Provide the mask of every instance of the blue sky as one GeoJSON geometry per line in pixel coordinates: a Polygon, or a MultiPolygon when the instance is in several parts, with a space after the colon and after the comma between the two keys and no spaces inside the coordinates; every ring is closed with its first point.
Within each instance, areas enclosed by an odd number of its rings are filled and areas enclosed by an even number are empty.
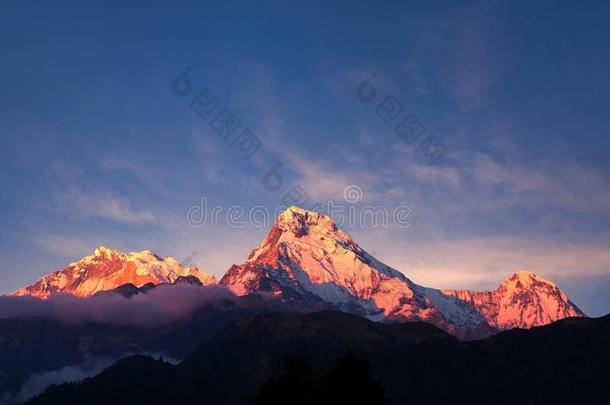
{"type": "Polygon", "coordinates": [[[316,201],[341,201],[344,187],[356,184],[363,192],[359,205],[410,206],[411,227],[345,227],[365,249],[422,284],[446,288],[492,288],[517,269],[527,268],[559,283],[577,305],[590,315],[610,313],[610,189],[609,136],[610,49],[609,6],[603,2],[411,2],[313,2],[306,6],[280,3],[186,2],[171,5],[154,2],[100,2],[96,5],[68,2],[0,1],[0,182],[3,191],[0,195],[0,293],[10,291],[89,253],[99,244],[129,251],[151,249],[163,256],[192,259],[201,269],[220,276],[233,263],[241,263],[267,232],[261,227],[234,228],[222,221],[215,226],[191,227],[185,221],[187,210],[205,197],[211,206],[276,209],[291,185],[299,185],[316,201]],[[263,144],[247,161],[236,146],[220,137],[209,125],[220,109],[229,109],[263,144]],[[411,113],[446,149],[435,163],[393,133],[396,123],[411,113]],[[217,99],[217,108],[206,118],[199,117],[188,104],[204,88],[217,99]],[[389,125],[375,112],[380,103],[390,96],[402,106],[401,114],[389,125]],[[282,162],[282,188],[269,192],[262,178],[277,162],[282,162]],[[357,86],[373,72],[376,96],[370,103],[357,97],[357,86]],[[171,90],[172,81],[189,66],[190,93],[181,97],[171,90]]]}

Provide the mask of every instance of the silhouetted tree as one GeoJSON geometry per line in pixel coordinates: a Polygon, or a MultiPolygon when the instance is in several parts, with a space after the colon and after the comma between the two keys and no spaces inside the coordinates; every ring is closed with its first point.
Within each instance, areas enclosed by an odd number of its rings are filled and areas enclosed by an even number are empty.
{"type": "Polygon", "coordinates": [[[280,373],[278,377],[263,385],[258,395],[252,402],[255,405],[296,404],[382,404],[389,404],[390,400],[385,395],[381,385],[371,377],[369,364],[351,352],[336,361],[336,365],[328,372],[315,372],[308,357],[298,356],[288,357],[282,364],[280,373]]]}
{"type": "Polygon", "coordinates": [[[371,377],[369,364],[363,359],[352,353],[348,354],[337,360],[335,367],[331,370],[327,377],[321,381],[321,395],[330,403],[365,404],[389,404],[390,400],[386,397],[380,384],[371,377]]]}
{"type": "Polygon", "coordinates": [[[291,356],[286,358],[282,364],[280,376],[268,383],[264,384],[259,394],[253,402],[255,404],[311,404],[314,399],[315,390],[314,381],[314,371],[310,361],[307,357],[301,356],[291,356]]]}

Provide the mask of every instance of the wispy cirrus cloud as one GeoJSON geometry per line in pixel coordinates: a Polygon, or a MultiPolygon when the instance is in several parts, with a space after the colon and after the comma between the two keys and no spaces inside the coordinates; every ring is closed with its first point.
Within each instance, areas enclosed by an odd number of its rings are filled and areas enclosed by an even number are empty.
{"type": "Polygon", "coordinates": [[[36,233],[33,237],[35,243],[45,251],[54,255],[72,257],[74,258],[83,256],[92,251],[94,247],[101,243],[98,239],[94,241],[84,235],[64,235],[55,233],[43,232],[41,233],[36,233]]]}
{"type": "Polygon", "coordinates": [[[73,214],[87,218],[99,218],[109,220],[115,222],[129,224],[139,224],[152,223],[157,219],[151,211],[133,206],[127,198],[117,196],[111,192],[105,191],[98,191],[86,193],[81,189],[74,187],[61,194],[59,198],[60,202],[66,206],[73,214]]]}
{"type": "Polygon", "coordinates": [[[523,212],[543,211],[548,214],[572,213],[576,215],[597,214],[606,219],[610,206],[610,179],[604,172],[593,166],[558,153],[553,153],[533,159],[510,145],[504,145],[504,149],[491,152],[481,152],[474,149],[461,149],[454,152],[454,159],[432,166],[405,159],[405,151],[400,147],[392,147],[382,162],[370,162],[379,166],[378,171],[383,173],[385,192],[392,191],[395,198],[401,191],[412,200],[421,202],[439,215],[438,220],[446,214],[467,213],[485,214],[502,213],[504,218],[507,210],[519,209],[523,212]]]}
{"type": "Polygon", "coordinates": [[[610,208],[610,182],[600,171],[578,162],[559,158],[541,160],[537,162],[502,161],[483,154],[476,154],[469,169],[472,177],[480,188],[502,188],[505,192],[501,199],[500,208],[509,205],[541,205],[584,212],[597,212],[602,213],[610,208]]]}
{"type": "Polygon", "coordinates": [[[145,166],[135,162],[126,156],[122,157],[118,157],[117,154],[113,154],[102,157],[99,161],[100,168],[109,172],[124,172],[129,174],[143,183],[149,186],[154,186],[156,182],[154,174],[145,166]]]}
{"type": "Polygon", "coordinates": [[[411,88],[419,95],[427,97],[441,96],[451,100],[462,112],[483,108],[493,88],[507,73],[500,53],[494,43],[494,22],[491,16],[498,12],[498,5],[492,3],[466,6],[459,12],[436,15],[430,20],[416,20],[409,29],[410,35],[406,36],[409,43],[410,55],[401,70],[409,82],[411,88]],[[438,25],[436,30],[430,30],[430,24],[438,25]],[[453,38],[449,42],[446,38],[453,38]]]}
{"type": "Polygon", "coordinates": [[[412,177],[421,182],[428,183],[435,183],[444,186],[448,186],[454,188],[460,185],[461,176],[462,176],[461,172],[458,168],[447,166],[436,166],[421,164],[412,164],[407,166],[406,171],[412,177]]]}
{"type": "Polygon", "coordinates": [[[329,165],[324,165],[319,162],[314,162],[310,159],[306,159],[293,152],[285,152],[284,157],[291,170],[295,171],[297,175],[297,181],[312,197],[321,201],[329,200],[338,201],[342,198],[344,188],[353,182],[350,178],[349,174],[329,165]]]}
{"type": "Polygon", "coordinates": [[[442,288],[456,288],[484,289],[495,288],[505,278],[515,271],[522,269],[533,271],[547,278],[558,281],[567,281],[590,278],[609,274],[610,264],[610,244],[602,240],[589,240],[571,241],[552,239],[545,235],[480,237],[449,238],[423,241],[419,240],[399,240],[398,236],[387,230],[379,231],[373,230],[367,235],[363,235],[362,245],[375,251],[379,259],[403,272],[415,281],[422,284],[442,288]]]}

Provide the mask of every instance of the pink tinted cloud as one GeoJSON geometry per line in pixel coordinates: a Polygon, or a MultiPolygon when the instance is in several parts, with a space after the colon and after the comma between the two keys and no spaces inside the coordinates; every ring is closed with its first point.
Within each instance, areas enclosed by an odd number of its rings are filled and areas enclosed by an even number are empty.
{"type": "Polygon", "coordinates": [[[81,324],[87,322],[94,322],[105,323],[122,326],[157,327],[188,316],[205,303],[218,300],[234,300],[235,296],[226,288],[219,286],[209,286],[203,287],[185,284],[158,287],[145,293],[126,298],[118,294],[103,294],[87,298],[81,298],[65,294],[56,294],[46,300],[26,296],[20,297],[4,296],[0,297],[0,318],[4,318],[28,316],[44,316],[69,324],[81,324]]]}

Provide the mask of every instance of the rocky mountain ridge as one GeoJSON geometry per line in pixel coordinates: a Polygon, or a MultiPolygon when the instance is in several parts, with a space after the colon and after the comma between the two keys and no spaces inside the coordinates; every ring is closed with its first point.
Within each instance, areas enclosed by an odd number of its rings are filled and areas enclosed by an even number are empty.
{"type": "Polygon", "coordinates": [[[148,250],[127,253],[101,246],[95,249],[93,254],[41,278],[33,284],[20,289],[10,294],[15,296],[29,295],[41,298],[47,298],[54,293],[67,293],[81,297],[88,297],[102,291],[112,290],[122,285],[131,284],[137,287],[141,287],[147,284],[173,283],[180,277],[194,276],[204,285],[216,284],[215,277],[204,273],[195,266],[185,267],[178,261],[171,257],[162,258],[148,250]]]}
{"type": "MultiPolygon", "coordinates": [[[[364,250],[327,215],[290,206],[278,217],[267,236],[250,254],[245,263],[231,266],[219,282],[237,295],[270,294],[295,308],[307,311],[330,308],[366,317],[371,320],[388,322],[427,321],[461,338],[475,338],[487,336],[500,330],[544,325],[563,318],[585,316],[556,285],[530,272],[519,271],[509,277],[494,291],[443,290],[421,286],[409,279],[405,274],[382,263],[364,250]]],[[[151,285],[170,284],[183,279],[194,279],[205,285],[216,284],[216,279],[193,266],[187,268],[171,257],[161,258],[150,251],[124,253],[117,250],[100,247],[93,254],[48,275],[29,286],[16,291],[13,295],[30,295],[45,299],[58,292],[87,297],[128,284],[134,287],[124,287],[125,292],[151,285]]]]}

